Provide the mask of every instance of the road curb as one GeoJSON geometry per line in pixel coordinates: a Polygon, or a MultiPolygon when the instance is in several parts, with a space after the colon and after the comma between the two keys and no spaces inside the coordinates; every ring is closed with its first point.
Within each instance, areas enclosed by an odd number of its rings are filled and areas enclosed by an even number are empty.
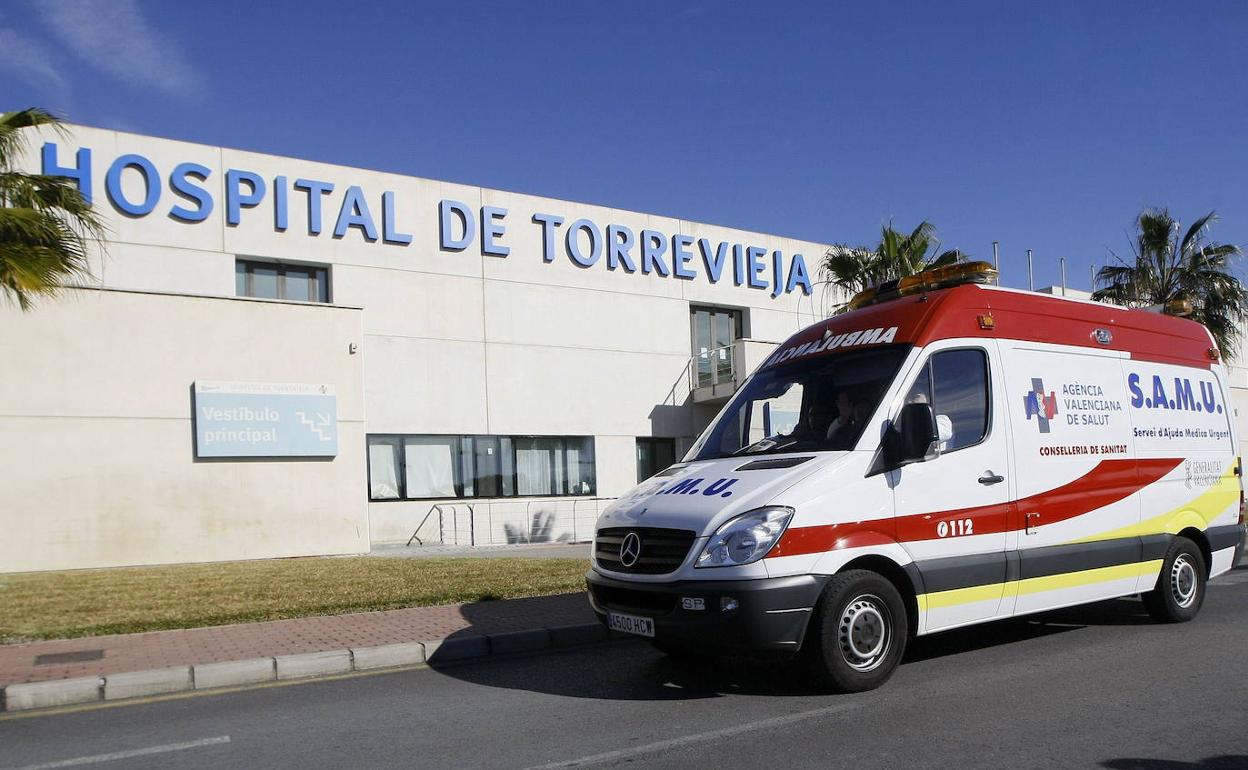
{"type": "Polygon", "coordinates": [[[423,664],[438,664],[596,644],[614,638],[600,623],[588,623],[496,633],[488,635],[462,634],[434,640],[187,665],[78,678],[16,684],[0,688],[0,712],[14,712],[165,694],[313,678],[356,671],[371,671],[423,664]]]}

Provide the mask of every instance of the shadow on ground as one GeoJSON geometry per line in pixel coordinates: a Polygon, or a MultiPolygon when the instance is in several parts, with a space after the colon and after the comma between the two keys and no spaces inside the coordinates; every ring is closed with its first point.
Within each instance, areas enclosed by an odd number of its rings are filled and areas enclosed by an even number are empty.
{"type": "MultiPolygon", "coordinates": [[[[710,698],[730,694],[769,695],[779,697],[820,695],[796,663],[732,658],[689,661],[668,657],[641,640],[626,639],[599,646],[576,649],[554,655],[544,654],[522,659],[494,659],[462,663],[431,660],[431,667],[450,677],[487,686],[574,697],[616,700],[673,700],[710,698]]],[[[1144,625],[1152,622],[1137,599],[1120,599],[956,630],[912,639],[903,665],[1005,645],[1011,645],[1094,626],[1144,625]]],[[[464,605],[463,613],[470,622],[478,612],[483,620],[494,609],[483,604],[464,605]]],[[[474,626],[450,638],[471,638],[487,632],[474,626]]]]}

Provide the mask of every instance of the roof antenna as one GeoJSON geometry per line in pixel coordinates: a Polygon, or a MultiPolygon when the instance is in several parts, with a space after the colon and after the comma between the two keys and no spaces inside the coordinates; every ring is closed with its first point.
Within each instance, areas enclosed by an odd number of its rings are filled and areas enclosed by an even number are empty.
{"type": "Polygon", "coordinates": [[[1033,262],[1032,249],[1027,249],[1028,273],[1028,279],[1029,291],[1034,291],[1033,262]]]}
{"type": "Polygon", "coordinates": [[[1000,270],[999,263],[999,241],[994,240],[992,243],[993,249],[993,263],[995,269],[1000,270]]]}
{"type": "Polygon", "coordinates": [[[1061,288],[1062,296],[1066,298],[1066,262],[1065,257],[1059,257],[1061,276],[1061,288]]]}

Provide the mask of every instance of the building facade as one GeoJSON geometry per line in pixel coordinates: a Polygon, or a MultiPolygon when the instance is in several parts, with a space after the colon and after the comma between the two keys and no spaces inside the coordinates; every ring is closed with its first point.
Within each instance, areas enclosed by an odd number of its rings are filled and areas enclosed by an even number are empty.
{"type": "Polygon", "coordinates": [[[108,238],[87,285],[25,313],[0,309],[0,350],[17,366],[0,384],[0,465],[6,476],[0,509],[0,571],[17,571],[364,552],[374,545],[409,541],[474,544],[588,539],[601,505],[681,454],[745,374],[781,340],[819,316],[815,271],[826,246],[649,214],[85,127],[31,136],[23,168],[73,177],[108,224],[108,238]]]}
{"type": "MultiPolygon", "coordinates": [[[[0,305],[0,482],[0,572],[357,553],[390,543],[491,544],[587,540],[605,503],[679,457],[746,375],[791,333],[823,317],[829,297],[815,274],[826,245],[656,215],[86,127],[31,135],[22,168],[73,177],[107,223],[107,243],[91,256],[92,279],[28,313],[0,305]]],[[[1236,406],[1248,396],[1248,368],[1231,369],[1236,406]]]]}

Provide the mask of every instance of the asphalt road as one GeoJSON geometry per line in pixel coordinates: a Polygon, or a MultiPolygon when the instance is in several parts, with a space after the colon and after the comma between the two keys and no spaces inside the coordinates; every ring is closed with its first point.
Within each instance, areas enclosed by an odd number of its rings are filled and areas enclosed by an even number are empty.
{"type": "Polygon", "coordinates": [[[136,768],[171,767],[468,767],[615,766],[648,767],[971,767],[1248,768],[1248,569],[1243,567],[1211,584],[1203,611],[1193,623],[1175,626],[1153,624],[1135,600],[1120,600],[917,640],[894,678],[881,691],[838,697],[813,691],[783,668],[739,661],[725,666],[681,667],[637,641],[445,668],[412,670],[21,718],[0,718],[0,766],[136,768]]]}

